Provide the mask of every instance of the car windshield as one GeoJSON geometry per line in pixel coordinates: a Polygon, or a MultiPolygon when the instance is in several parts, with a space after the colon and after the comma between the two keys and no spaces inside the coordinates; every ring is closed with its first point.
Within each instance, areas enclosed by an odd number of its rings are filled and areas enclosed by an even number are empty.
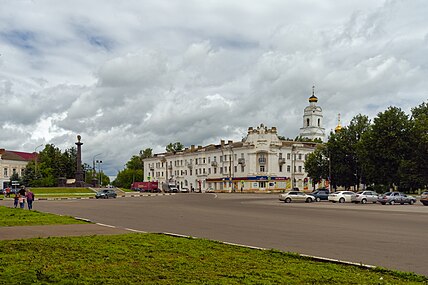
{"type": "Polygon", "coordinates": [[[387,192],[383,195],[388,196],[392,194],[392,192],[387,192]]]}
{"type": "Polygon", "coordinates": [[[363,194],[365,192],[362,191],[360,191],[355,194],[363,194]]]}

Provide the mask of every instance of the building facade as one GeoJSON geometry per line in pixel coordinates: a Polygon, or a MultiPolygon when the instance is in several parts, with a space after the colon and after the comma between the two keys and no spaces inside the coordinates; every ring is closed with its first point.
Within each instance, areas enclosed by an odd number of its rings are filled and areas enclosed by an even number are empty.
{"type": "Polygon", "coordinates": [[[241,141],[237,142],[220,140],[220,144],[212,144],[205,146],[192,146],[176,153],[160,153],[143,160],[146,180],[159,182],[163,184],[175,185],[179,188],[185,188],[205,191],[209,190],[233,192],[237,191],[279,191],[297,187],[302,190],[311,190],[311,183],[304,168],[304,162],[307,157],[316,147],[317,143],[311,142],[300,142],[281,140],[278,136],[276,127],[268,128],[262,124],[256,128],[250,127],[246,137],[241,141]]]}
{"type": "Polygon", "coordinates": [[[30,153],[14,151],[4,150],[6,149],[0,149],[0,187],[5,188],[12,185],[11,176],[17,173],[20,178],[23,174],[28,162],[36,159],[37,155],[36,153],[30,153]]]}

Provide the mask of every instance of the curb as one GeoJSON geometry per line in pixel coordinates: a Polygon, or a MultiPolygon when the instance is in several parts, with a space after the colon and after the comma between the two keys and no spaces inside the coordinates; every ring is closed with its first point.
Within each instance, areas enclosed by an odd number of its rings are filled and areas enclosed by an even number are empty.
{"type": "MultiPolygon", "coordinates": [[[[315,261],[327,263],[331,263],[351,266],[355,266],[368,269],[374,269],[378,267],[376,266],[367,264],[359,263],[348,261],[335,259],[316,256],[296,253],[298,256],[310,259],[315,261]]],[[[229,245],[264,251],[272,250],[272,249],[247,245],[234,243],[215,240],[212,240],[226,245],[229,245]]],[[[183,238],[196,239],[200,239],[202,238],[195,237],[179,234],[164,232],[159,233],[162,234],[169,236],[183,238]]],[[[279,251],[285,253],[287,253],[284,251],[279,251]]]]}

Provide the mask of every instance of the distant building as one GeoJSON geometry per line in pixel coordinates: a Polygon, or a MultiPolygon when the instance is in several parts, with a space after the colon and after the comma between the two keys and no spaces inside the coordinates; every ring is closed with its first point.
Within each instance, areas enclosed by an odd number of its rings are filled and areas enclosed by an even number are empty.
{"type": "Polygon", "coordinates": [[[10,185],[12,181],[10,179],[11,176],[16,173],[20,177],[22,176],[27,165],[29,161],[34,161],[37,156],[37,153],[30,153],[15,151],[11,151],[3,149],[0,149],[0,187],[4,188],[10,185]]]}
{"type": "Polygon", "coordinates": [[[314,93],[314,85],[312,88],[312,95],[309,99],[310,105],[304,109],[303,122],[303,126],[300,130],[300,136],[304,138],[313,139],[311,140],[318,139],[324,142],[325,134],[325,130],[323,127],[323,112],[321,107],[317,105],[318,99],[314,93]]]}
{"type": "Polygon", "coordinates": [[[162,153],[156,154],[151,158],[143,159],[146,180],[155,181],[184,188],[206,191],[207,190],[235,192],[244,191],[277,191],[298,187],[302,190],[311,189],[311,183],[304,168],[304,162],[307,157],[316,147],[317,143],[288,141],[279,139],[276,127],[268,128],[262,124],[256,128],[250,127],[247,136],[240,142],[227,141],[221,140],[219,144],[212,144],[205,146],[191,147],[176,153],[162,153]]]}

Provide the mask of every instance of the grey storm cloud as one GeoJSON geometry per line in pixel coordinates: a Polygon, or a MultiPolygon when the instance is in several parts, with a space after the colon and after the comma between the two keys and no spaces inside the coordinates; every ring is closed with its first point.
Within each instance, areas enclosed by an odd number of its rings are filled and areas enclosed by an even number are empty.
{"type": "Polygon", "coordinates": [[[323,111],[326,130],[334,129],[339,112],[344,125],[359,113],[372,117],[392,104],[407,111],[427,100],[428,38],[428,7],[423,0],[365,1],[218,1],[214,2],[186,1],[129,1],[119,4],[114,1],[75,1],[71,3],[48,0],[38,1],[0,1],[0,96],[3,106],[0,116],[0,140],[3,148],[32,152],[40,144],[52,143],[63,149],[74,146],[77,133],[82,136],[84,162],[91,164],[94,156],[99,153],[108,175],[114,176],[131,156],[148,147],[160,153],[169,142],[181,141],[185,146],[218,143],[222,139],[241,140],[249,127],[263,124],[277,127],[280,135],[292,138],[296,137],[302,124],[303,110],[312,91],[313,83],[323,111]]]}

